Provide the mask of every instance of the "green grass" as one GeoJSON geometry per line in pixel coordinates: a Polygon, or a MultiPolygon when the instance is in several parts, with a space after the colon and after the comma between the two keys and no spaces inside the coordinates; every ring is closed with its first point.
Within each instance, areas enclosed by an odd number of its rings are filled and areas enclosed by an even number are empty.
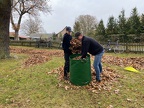
{"type": "MultiPolygon", "coordinates": [[[[143,108],[144,106],[144,86],[143,88],[144,80],[144,73],[138,74],[125,71],[120,67],[116,66],[112,66],[109,64],[104,64],[104,66],[108,66],[112,68],[117,70],[118,74],[122,75],[123,77],[118,81],[120,82],[115,82],[113,83],[113,87],[111,91],[102,91],[98,94],[95,94],[85,89],[81,88],[78,90],[70,90],[66,91],[65,89],[57,87],[58,82],[57,78],[57,74],[53,74],[47,75],[47,72],[51,72],[50,71],[63,65],[64,61],[62,57],[55,57],[50,61],[46,63],[37,65],[29,68],[23,68],[22,65],[23,61],[27,58],[27,55],[16,55],[16,57],[14,58],[4,60],[0,60],[0,107],[5,108],[3,107],[12,108],[24,108],[22,107],[29,108],[106,108],[110,105],[114,106],[114,108],[143,108]],[[114,91],[116,90],[118,89],[120,90],[119,94],[115,94],[114,91]],[[126,100],[130,98],[130,101],[126,100]]],[[[138,55],[129,54],[131,55],[123,54],[119,54],[114,56],[117,56],[121,57],[142,56],[137,54],[138,55]]],[[[110,54],[107,55],[114,55],[110,53],[110,54]]]]}
{"type": "Polygon", "coordinates": [[[124,53],[120,54],[110,53],[106,53],[106,55],[108,55],[118,57],[128,58],[131,57],[144,57],[144,54],[142,53],[134,54],[136,53],[124,53]]]}
{"type": "MultiPolygon", "coordinates": [[[[108,67],[112,67],[110,68],[117,70],[117,72],[123,76],[115,85],[114,83],[115,88],[113,88],[113,91],[117,89],[121,90],[119,94],[113,94],[106,98],[112,102],[111,98],[112,99],[114,99],[113,103],[116,105],[113,105],[117,108],[143,108],[144,106],[144,102],[143,104],[144,98],[144,90],[143,86],[144,82],[144,71],[143,69],[141,73],[136,73],[125,71],[122,67],[116,66],[111,66],[111,64],[104,64],[104,66],[108,67]],[[127,100],[130,99],[130,101],[127,100]]],[[[118,55],[121,56],[123,57],[123,55],[118,55]]]]}

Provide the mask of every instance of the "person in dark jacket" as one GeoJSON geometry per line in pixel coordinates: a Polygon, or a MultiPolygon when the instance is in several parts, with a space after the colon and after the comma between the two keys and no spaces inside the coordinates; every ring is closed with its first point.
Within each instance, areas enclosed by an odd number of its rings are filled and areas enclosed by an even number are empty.
{"type": "Polygon", "coordinates": [[[104,48],[95,40],[89,37],[83,36],[82,33],[78,32],[75,34],[75,36],[76,38],[82,41],[82,52],[81,50],[82,58],[81,56],[82,60],[84,57],[85,59],[88,52],[94,56],[95,56],[94,63],[93,65],[95,69],[96,73],[96,81],[99,82],[101,81],[100,75],[102,72],[102,65],[101,60],[104,53],[104,48]]]}
{"type": "Polygon", "coordinates": [[[63,37],[62,47],[64,51],[64,57],[65,61],[64,70],[64,79],[67,80],[68,80],[67,73],[68,75],[69,69],[69,58],[72,53],[70,49],[69,50],[70,44],[71,39],[72,41],[71,31],[72,33],[71,27],[66,27],[66,32],[63,37]]]}

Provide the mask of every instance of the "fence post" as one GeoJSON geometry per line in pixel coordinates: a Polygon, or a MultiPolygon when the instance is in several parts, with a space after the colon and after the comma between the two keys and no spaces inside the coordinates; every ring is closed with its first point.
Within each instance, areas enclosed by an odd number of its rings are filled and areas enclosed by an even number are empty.
{"type": "Polygon", "coordinates": [[[128,46],[128,42],[126,42],[126,52],[129,52],[128,46]]]}
{"type": "Polygon", "coordinates": [[[21,42],[21,46],[23,46],[23,42],[21,42]]]}
{"type": "Polygon", "coordinates": [[[29,44],[30,48],[31,46],[31,41],[29,44]]]}

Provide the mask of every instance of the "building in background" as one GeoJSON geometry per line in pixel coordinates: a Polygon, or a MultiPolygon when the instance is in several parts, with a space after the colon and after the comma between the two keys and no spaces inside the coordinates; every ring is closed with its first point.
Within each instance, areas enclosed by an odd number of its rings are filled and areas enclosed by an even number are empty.
{"type": "MultiPolygon", "coordinates": [[[[19,35],[18,38],[19,36],[19,40],[30,40],[29,36],[19,35]]],[[[9,36],[10,40],[14,40],[15,38],[15,32],[10,32],[9,36]]]]}
{"type": "Polygon", "coordinates": [[[48,41],[52,41],[53,34],[47,33],[46,34],[42,33],[35,33],[30,35],[30,39],[36,41],[43,40],[48,41]]]}
{"type": "Polygon", "coordinates": [[[65,28],[61,30],[61,31],[56,34],[56,41],[62,41],[63,37],[63,36],[66,32],[66,26],[65,28]]]}

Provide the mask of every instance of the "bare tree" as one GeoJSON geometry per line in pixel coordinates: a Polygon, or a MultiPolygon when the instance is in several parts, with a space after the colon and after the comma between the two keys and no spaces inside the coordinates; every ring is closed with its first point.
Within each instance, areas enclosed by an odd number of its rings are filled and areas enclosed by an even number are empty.
{"type": "Polygon", "coordinates": [[[24,34],[29,35],[34,33],[38,33],[43,31],[42,23],[38,18],[34,19],[33,20],[30,16],[30,18],[26,20],[22,23],[21,30],[24,34]]]}
{"type": "Polygon", "coordinates": [[[81,15],[77,18],[76,19],[75,23],[74,28],[80,28],[81,32],[85,35],[89,35],[94,34],[91,32],[94,32],[94,28],[95,29],[97,24],[97,20],[94,16],[88,15],[81,15]],[[75,27],[78,26],[80,27],[75,27]]]}
{"type": "Polygon", "coordinates": [[[0,59],[2,58],[6,58],[10,56],[9,45],[9,26],[10,20],[11,6],[11,0],[0,0],[0,59]]]}
{"type": "Polygon", "coordinates": [[[18,40],[18,36],[19,32],[22,19],[22,17],[26,14],[28,14],[35,17],[39,15],[40,12],[47,13],[49,13],[51,11],[51,7],[48,4],[49,0],[13,0],[13,3],[11,17],[11,22],[12,26],[15,31],[15,40],[18,40]],[[15,18],[13,17],[16,16],[15,18]]]}

